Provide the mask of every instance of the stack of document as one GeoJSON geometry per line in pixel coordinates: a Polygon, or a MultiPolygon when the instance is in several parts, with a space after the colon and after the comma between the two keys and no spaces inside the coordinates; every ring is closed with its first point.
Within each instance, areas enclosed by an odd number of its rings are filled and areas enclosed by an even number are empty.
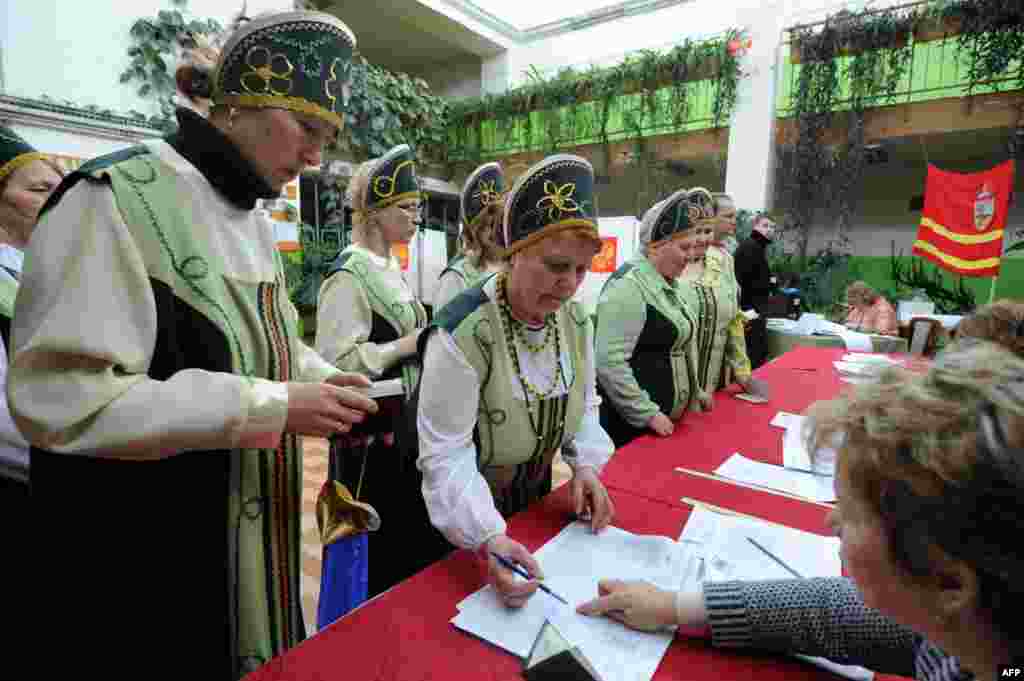
{"type": "Polygon", "coordinates": [[[777,491],[811,501],[826,503],[835,501],[834,484],[833,476],[793,469],[752,460],[736,452],[714,471],[717,475],[745,484],[777,491]]]}
{"type": "Polygon", "coordinates": [[[593,665],[604,681],[643,681],[652,677],[673,638],[673,632],[654,634],[633,631],[608,618],[577,615],[574,607],[597,596],[598,581],[605,578],[642,579],[674,591],[686,587],[695,588],[700,559],[676,541],[665,537],[636,535],[612,526],[595,536],[586,523],[575,523],[568,526],[536,552],[535,556],[544,571],[546,586],[570,602],[566,605],[540,590],[520,609],[507,609],[489,584],[458,603],[459,614],[451,621],[454,625],[525,659],[545,620],[550,620],[562,633],[593,665]]]}
{"type": "Polygon", "coordinates": [[[807,441],[811,425],[808,417],[781,411],[776,415],[771,424],[784,429],[783,442],[783,464],[785,468],[831,478],[835,475],[837,442],[828,448],[819,448],[814,457],[811,456],[807,441]]]}
{"type": "MultiPolygon", "coordinates": [[[[805,578],[814,577],[837,577],[841,575],[838,538],[821,536],[746,517],[719,513],[698,505],[694,509],[679,540],[690,551],[701,557],[700,581],[792,579],[794,572],[805,578]]],[[[836,664],[824,658],[794,655],[799,658],[855,681],[869,681],[875,675],[870,670],[857,666],[836,664]]]]}
{"type": "Polygon", "coordinates": [[[903,365],[904,363],[879,354],[845,354],[841,361],[832,362],[840,375],[841,380],[851,383],[863,383],[873,381],[886,368],[903,365]]]}

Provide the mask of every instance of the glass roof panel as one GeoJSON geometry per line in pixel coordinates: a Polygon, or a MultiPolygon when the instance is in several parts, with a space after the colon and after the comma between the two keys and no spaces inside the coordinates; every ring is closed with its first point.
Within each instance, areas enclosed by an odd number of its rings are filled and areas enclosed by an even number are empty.
{"type": "Polygon", "coordinates": [[[535,27],[579,16],[603,8],[622,4],[620,0],[558,0],[554,2],[550,0],[472,0],[473,5],[521,31],[526,31],[535,27]]]}

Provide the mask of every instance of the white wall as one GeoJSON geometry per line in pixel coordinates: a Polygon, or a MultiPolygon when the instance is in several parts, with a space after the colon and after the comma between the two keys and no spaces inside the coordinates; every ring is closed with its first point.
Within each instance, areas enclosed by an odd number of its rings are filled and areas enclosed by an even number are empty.
{"type": "Polygon", "coordinates": [[[20,135],[36,149],[44,153],[57,154],[76,157],[82,159],[88,159],[114,152],[131,145],[133,143],[88,136],[41,127],[21,125],[12,125],[12,129],[20,135]]]}
{"type": "MultiPolygon", "coordinates": [[[[3,4],[0,40],[2,47],[5,94],[36,99],[45,94],[57,100],[67,99],[79,105],[92,105],[124,112],[134,109],[149,114],[157,113],[157,106],[149,100],[141,100],[135,93],[138,85],[120,85],[119,76],[130,61],[127,54],[130,43],[129,29],[137,19],[155,17],[159,11],[173,8],[169,0],[135,0],[131,3],[115,0],[90,0],[84,3],[65,0],[6,0],[3,4]]],[[[213,18],[225,25],[241,10],[242,0],[192,0],[188,7],[194,18],[213,18]]],[[[250,16],[265,10],[292,9],[291,0],[248,0],[247,11],[250,16]]]]}

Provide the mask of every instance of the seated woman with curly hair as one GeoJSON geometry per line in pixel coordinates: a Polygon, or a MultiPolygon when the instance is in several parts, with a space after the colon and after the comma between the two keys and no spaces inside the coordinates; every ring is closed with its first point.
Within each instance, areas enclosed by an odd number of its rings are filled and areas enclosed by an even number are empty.
{"type": "Polygon", "coordinates": [[[836,479],[837,507],[829,519],[841,540],[841,555],[849,578],[704,583],[702,592],[671,593],[642,582],[602,581],[599,586],[600,597],[578,608],[587,615],[607,614],[638,630],[667,626],[708,627],[713,646],[743,647],[827,657],[837,662],[862,665],[880,672],[931,680],[994,679],[1000,665],[1024,663],[1024,587],[1020,579],[1024,565],[1024,545],[1018,535],[1024,519],[1024,360],[996,345],[984,342],[942,355],[925,375],[894,369],[840,399],[816,406],[814,444],[826,446],[842,436],[836,479]]]}
{"type": "Polygon", "coordinates": [[[960,322],[954,333],[954,339],[962,344],[968,340],[986,340],[999,344],[1013,352],[1019,357],[1024,358],[1024,304],[1007,299],[1003,299],[979,308],[960,322]]]}

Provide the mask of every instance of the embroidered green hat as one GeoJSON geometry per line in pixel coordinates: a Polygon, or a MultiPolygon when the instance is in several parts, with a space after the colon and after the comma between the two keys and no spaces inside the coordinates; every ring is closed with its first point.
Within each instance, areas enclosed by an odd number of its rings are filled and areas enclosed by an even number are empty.
{"type": "Polygon", "coordinates": [[[599,243],[593,167],[586,159],[575,155],[557,154],[538,162],[517,179],[506,200],[503,224],[499,234],[500,245],[508,256],[546,237],[566,230],[575,229],[586,231],[599,243]]]}
{"type": "Polygon", "coordinates": [[[691,211],[692,207],[689,198],[689,190],[681,189],[654,205],[644,214],[639,231],[639,238],[641,243],[647,245],[655,245],[682,236],[694,226],[694,222],[691,218],[691,211]]]}
{"type": "Polygon", "coordinates": [[[368,179],[369,185],[367,189],[365,211],[369,213],[384,209],[402,200],[422,197],[415,167],[415,157],[409,145],[402,144],[393,148],[377,160],[368,179]]]}
{"type": "Polygon", "coordinates": [[[22,138],[8,127],[0,125],[0,182],[16,170],[24,165],[33,161],[45,158],[45,154],[38,152],[22,138]]]}
{"type": "Polygon", "coordinates": [[[715,222],[717,212],[715,200],[711,192],[703,187],[695,187],[688,190],[688,197],[691,208],[691,219],[696,223],[715,222]]]}
{"type": "Polygon", "coordinates": [[[505,180],[502,166],[497,161],[482,165],[469,176],[462,189],[460,201],[461,220],[464,226],[472,225],[478,218],[485,208],[500,201],[505,188],[505,180]]]}
{"type": "Polygon", "coordinates": [[[245,24],[232,35],[222,49],[215,73],[212,100],[214,104],[250,108],[279,108],[316,116],[333,124],[339,130],[343,129],[344,113],[349,99],[351,60],[355,46],[355,37],[345,24],[331,14],[303,11],[290,11],[257,18],[245,24]]]}

